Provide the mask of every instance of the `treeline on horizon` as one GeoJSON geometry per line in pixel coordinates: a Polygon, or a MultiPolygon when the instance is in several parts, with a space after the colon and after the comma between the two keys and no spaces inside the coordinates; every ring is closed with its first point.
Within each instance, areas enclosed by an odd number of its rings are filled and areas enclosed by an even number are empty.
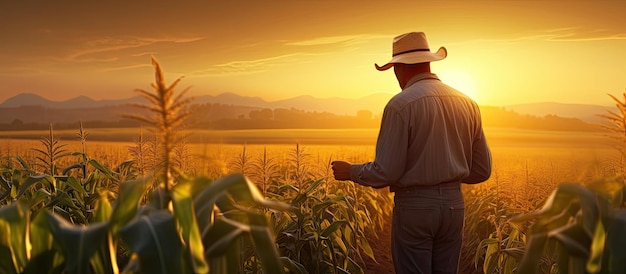
{"type": "MultiPolygon", "coordinates": [[[[207,103],[193,105],[189,107],[190,118],[186,128],[195,129],[230,130],[245,129],[328,129],[351,128],[376,128],[380,126],[381,114],[375,114],[368,110],[361,110],[353,115],[341,115],[325,112],[312,112],[291,108],[280,108],[272,109],[207,103]]],[[[14,108],[5,108],[0,110],[0,130],[5,131],[48,129],[51,123],[57,129],[75,129],[78,122],[82,122],[86,128],[132,128],[142,126],[141,122],[134,120],[123,118],[124,114],[136,113],[138,109],[127,106],[114,106],[84,109],[51,109],[38,106],[26,106],[14,108]]],[[[501,107],[481,106],[481,110],[484,127],[496,127],[541,130],[566,131],[599,131],[602,127],[574,118],[561,117],[554,115],[540,117],[529,115],[523,115],[501,107]]]]}

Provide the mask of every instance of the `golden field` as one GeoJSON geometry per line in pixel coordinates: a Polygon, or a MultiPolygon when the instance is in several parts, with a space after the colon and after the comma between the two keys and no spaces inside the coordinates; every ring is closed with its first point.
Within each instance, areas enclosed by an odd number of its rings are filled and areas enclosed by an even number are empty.
{"type": "MultiPolygon", "coordinates": [[[[624,171],[621,155],[613,145],[611,139],[599,132],[569,132],[524,130],[501,128],[485,128],[486,134],[492,151],[493,167],[492,177],[486,182],[478,185],[463,185],[466,201],[466,233],[461,261],[461,270],[465,273],[481,273],[483,263],[488,264],[480,250],[484,250],[483,241],[495,238],[499,244],[513,239],[515,228],[509,224],[509,219],[517,214],[530,212],[540,207],[548,195],[564,182],[588,183],[596,179],[612,177],[620,174],[624,171]]],[[[329,190],[369,193],[353,187],[351,183],[337,182],[331,176],[330,161],[341,159],[356,163],[373,160],[377,130],[373,129],[319,130],[293,130],[242,130],[220,131],[197,130],[184,132],[182,141],[173,150],[175,165],[189,175],[195,176],[199,175],[217,178],[227,174],[240,172],[252,179],[266,195],[274,195],[277,186],[302,184],[303,180],[324,180],[325,194],[329,190]]],[[[142,160],[135,163],[141,169],[150,170],[150,160],[158,156],[150,155],[159,150],[154,134],[149,130],[129,129],[86,129],[85,155],[112,169],[125,161],[138,158],[137,148],[142,147],[142,160]]],[[[49,138],[50,131],[25,131],[21,132],[0,132],[0,163],[6,166],[10,157],[19,156],[28,164],[36,169],[40,153],[34,149],[45,150],[41,137],[49,138]]],[[[392,205],[390,199],[381,197],[383,212],[370,212],[369,218],[375,219],[379,226],[371,228],[369,238],[377,261],[365,260],[367,273],[378,273],[392,269],[389,248],[389,221],[392,205]]],[[[56,164],[61,168],[80,162],[82,147],[76,131],[66,130],[54,130],[54,138],[59,140],[57,146],[69,153],[77,153],[60,159],[56,164]]],[[[377,191],[385,197],[386,190],[377,191]]]]}
{"type": "MultiPolygon", "coordinates": [[[[263,156],[263,151],[286,171],[297,144],[308,165],[322,176],[327,171],[330,161],[341,159],[353,162],[361,162],[373,160],[377,129],[314,130],[286,129],[282,130],[229,130],[215,131],[203,130],[185,131],[183,146],[176,155],[192,173],[218,177],[228,173],[240,171],[236,167],[244,155],[245,160],[252,161],[263,156]]],[[[503,128],[485,128],[486,134],[492,151],[493,167],[492,177],[483,186],[496,182],[501,185],[511,185],[516,192],[527,189],[529,185],[538,184],[538,192],[548,193],[560,182],[586,181],[598,177],[613,176],[620,171],[621,159],[611,140],[600,132],[568,132],[523,130],[503,128]]],[[[107,166],[114,166],[133,158],[129,148],[138,146],[140,129],[86,129],[88,135],[85,149],[88,156],[107,166]]],[[[43,149],[39,139],[50,132],[43,131],[0,132],[0,156],[19,156],[30,162],[36,161],[33,148],[43,149]]],[[[68,152],[80,152],[80,144],[73,130],[54,130],[55,136],[68,152]]],[[[148,130],[142,129],[144,143],[147,147],[155,135],[148,130]]],[[[60,165],[75,163],[76,159],[71,156],[64,158],[60,165]]]]}

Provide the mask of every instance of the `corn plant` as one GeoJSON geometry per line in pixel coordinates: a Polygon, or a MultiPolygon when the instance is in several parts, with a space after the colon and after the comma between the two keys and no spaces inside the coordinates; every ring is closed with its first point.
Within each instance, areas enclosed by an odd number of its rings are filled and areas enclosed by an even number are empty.
{"type": "Polygon", "coordinates": [[[266,273],[281,273],[283,269],[263,212],[255,208],[267,206],[279,211],[289,209],[286,205],[264,199],[253,184],[241,175],[232,175],[213,181],[202,177],[182,181],[172,189],[172,209],[161,209],[156,193],[146,193],[151,197],[146,205],[139,205],[147,185],[145,180],[126,181],[120,185],[119,196],[110,204],[106,190],[100,192],[91,224],[73,225],[64,217],[49,210],[30,211],[31,202],[24,198],[0,209],[0,262],[0,273],[117,273],[120,268],[126,271],[140,270],[145,273],[206,273],[210,268],[213,273],[237,273],[242,262],[223,255],[231,251],[232,242],[238,238],[249,237],[255,245],[255,255],[261,263],[261,269],[266,273]],[[122,264],[117,263],[119,245],[123,245],[132,255],[122,264]],[[238,213],[245,222],[234,221],[227,217],[238,213]]]}
{"type": "Polygon", "coordinates": [[[176,79],[169,87],[164,79],[164,75],[160,65],[153,57],[152,64],[155,69],[155,82],[151,85],[156,93],[151,93],[141,89],[134,90],[150,102],[150,105],[140,104],[132,105],[148,111],[153,115],[127,115],[126,117],[142,121],[154,126],[158,129],[160,141],[162,146],[160,167],[163,169],[161,174],[165,188],[168,192],[170,188],[174,183],[174,178],[175,174],[172,156],[176,141],[176,131],[180,129],[184,124],[185,119],[190,115],[185,108],[192,100],[192,98],[184,98],[184,95],[190,88],[185,88],[182,92],[175,96],[175,89],[181,78],[176,79]]]}
{"type": "Polygon", "coordinates": [[[135,160],[139,175],[142,177],[146,175],[147,170],[149,169],[147,164],[148,160],[147,143],[144,138],[143,133],[143,129],[141,126],[139,129],[139,134],[135,142],[135,146],[127,147],[131,155],[135,160]]]}
{"type": "Polygon", "coordinates": [[[526,241],[525,228],[507,222],[513,211],[508,203],[502,199],[498,199],[498,193],[492,191],[478,195],[468,197],[466,204],[466,225],[464,229],[466,235],[464,245],[467,247],[475,247],[471,251],[475,268],[482,270],[482,273],[513,273],[521,258],[526,241]]]}
{"type": "Polygon", "coordinates": [[[43,173],[51,175],[56,175],[58,170],[57,161],[61,158],[69,155],[68,151],[63,148],[67,145],[65,144],[60,144],[59,139],[55,137],[52,124],[50,124],[49,129],[49,135],[41,138],[40,142],[44,147],[44,149],[32,148],[40,155],[36,158],[40,161],[39,166],[43,167],[44,169],[43,173]]]}
{"type": "Polygon", "coordinates": [[[264,147],[262,156],[257,158],[251,163],[252,169],[252,177],[256,179],[255,181],[260,185],[260,190],[264,196],[268,195],[268,191],[272,183],[276,182],[279,172],[279,168],[276,162],[273,158],[269,157],[267,153],[267,147],[264,147]]]}
{"type": "Polygon", "coordinates": [[[300,146],[297,142],[295,147],[290,154],[292,166],[290,168],[293,172],[292,176],[286,176],[296,182],[299,191],[304,190],[306,186],[304,184],[309,180],[310,170],[309,166],[307,163],[308,158],[310,155],[305,152],[305,148],[300,146]]]}
{"type": "Polygon", "coordinates": [[[613,95],[609,94],[608,95],[614,102],[618,112],[611,111],[607,111],[607,114],[600,114],[599,116],[605,119],[612,124],[607,126],[601,126],[606,129],[613,135],[608,136],[615,139],[621,144],[626,144],[626,93],[623,93],[624,102],[613,95]]]}
{"type": "Polygon", "coordinates": [[[297,185],[285,184],[279,187],[276,193],[277,197],[287,193],[299,193],[294,197],[285,201],[293,207],[296,211],[282,212],[268,212],[273,221],[276,232],[276,241],[282,254],[289,258],[291,263],[312,273],[363,273],[364,265],[362,255],[366,255],[375,261],[374,255],[364,231],[366,227],[374,227],[369,217],[363,218],[366,213],[359,208],[354,206],[352,197],[345,196],[339,191],[327,195],[321,194],[321,186],[324,180],[318,180],[314,182],[307,183],[307,189],[299,190],[297,185]]]}
{"type": "Polygon", "coordinates": [[[624,101],[622,101],[615,96],[610,94],[608,95],[614,102],[618,112],[608,111],[604,114],[597,115],[609,122],[609,125],[599,125],[603,128],[608,131],[607,136],[615,141],[616,148],[620,152],[622,157],[619,160],[619,172],[623,174],[626,173],[626,165],[624,165],[624,158],[626,158],[626,93],[622,94],[624,101]]]}
{"type": "MultiPolygon", "coordinates": [[[[174,98],[173,89],[178,81],[167,88],[159,64],[152,58],[156,72],[155,95],[144,91],[138,91],[154,105],[141,107],[153,112],[154,116],[136,116],[140,120],[157,126],[163,147],[160,155],[162,172],[156,180],[159,186],[153,189],[150,176],[138,177],[133,166],[134,161],[128,161],[111,170],[94,160],[87,160],[83,146],[81,164],[90,165],[91,169],[85,168],[79,178],[69,175],[72,168],[66,169],[66,175],[55,176],[55,160],[63,154],[50,127],[50,137],[44,140],[47,150],[40,153],[50,157],[40,159],[49,165],[50,174],[19,176],[7,183],[5,191],[11,192],[8,205],[0,209],[0,273],[117,273],[121,272],[164,273],[241,273],[249,258],[263,273],[284,273],[283,263],[274,244],[273,233],[265,215],[268,208],[278,212],[291,210],[290,205],[265,199],[253,183],[241,174],[234,174],[214,180],[201,176],[189,178],[174,170],[171,154],[176,141],[172,132],[182,124],[186,115],[182,109],[189,99],[182,99],[181,94],[174,98]],[[254,248],[247,259],[242,258],[240,251],[250,246],[254,248]],[[84,208],[90,208],[92,215],[86,217],[84,208]],[[85,205],[95,203],[93,208],[85,205]]],[[[84,143],[86,135],[81,126],[79,135],[84,143]]],[[[12,170],[11,174],[21,174],[12,170]]]]}
{"type": "Polygon", "coordinates": [[[553,265],[559,273],[626,273],[626,238],[623,233],[626,229],[626,210],[624,210],[624,181],[620,178],[608,178],[591,183],[587,186],[569,183],[559,185],[545,202],[542,208],[536,211],[521,215],[510,220],[515,223],[521,223],[532,220],[524,255],[517,269],[517,273],[538,273],[541,261],[539,256],[547,252],[555,253],[556,260],[553,265]]]}
{"type": "Polygon", "coordinates": [[[231,169],[235,172],[241,173],[245,175],[250,176],[249,171],[252,167],[250,157],[246,150],[246,144],[244,144],[243,147],[242,152],[234,158],[231,162],[231,169]]]}

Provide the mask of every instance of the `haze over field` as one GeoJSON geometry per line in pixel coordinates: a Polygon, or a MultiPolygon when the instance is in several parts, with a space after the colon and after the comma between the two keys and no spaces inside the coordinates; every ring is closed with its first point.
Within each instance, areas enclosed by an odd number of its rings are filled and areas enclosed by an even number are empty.
{"type": "MultiPolygon", "coordinates": [[[[300,96],[272,101],[265,100],[260,97],[242,96],[232,93],[222,93],[224,94],[198,96],[193,98],[192,104],[214,104],[237,107],[244,107],[244,113],[253,109],[260,109],[267,108],[271,109],[284,108],[289,109],[293,108],[308,112],[326,112],[341,115],[355,115],[358,111],[365,110],[380,115],[386,103],[394,94],[388,93],[377,93],[358,98],[319,98],[312,96],[300,96]]],[[[145,99],[138,96],[128,98],[112,100],[95,100],[88,96],[83,95],[63,101],[54,101],[36,94],[24,93],[8,98],[4,102],[0,101],[0,123],[7,123],[15,119],[26,120],[20,113],[29,112],[37,122],[40,116],[32,113],[35,106],[50,110],[73,109],[80,113],[85,113],[85,109],[95,109],[95,115],[101,115],[103,120],[107,117],[121,118],[114,113],[107,112],[102,114],[102,107],[123,106],[135,103],[144,103],[145,99]]],[[[609,111],[617,111],[616,107],[605,105],[556,103],[530,103],[501,106],[481,106],[491,108],[495,107],[518,113],[522,115],[530,115],[540,117],[551,115],[574,118],[593,123],[604,120],[597,115],[605,114],[609,111]]],[[[70,114],[76,118],[85,120],[86,116],[70,114]]]]}
{"type": "Polygon", "coordinates": [[[131,97],[135,88],[147,89],[154,78],[149,55],[155,56],[164,68],[168,82],[185,75],[180,88],[191,86],[190,95],[216,95],[228,92],[272,101],[307,95],[323,98],[337,97],[356,98],[379,93],[396,93],[399,89],[392,72],[377,72],[373,63],[385,63],[390,57],[391,40],[395,35],[410,31],[426,31],[432,51],[444,45],[449,51],[448,59],[433,63],[433,70],[446,82],[475,98],[479,104],[499,106],[543,102],[611,105],[606,93],[621,94],[626,86],[622,76],[626,68],[626,2],[622,1],[392,1],[245,1],[162,2],[157,5],[150,1],[104,2],[14,1],[1,4],[0,13],[0,33],[4,38],[0,46],[0,102],[21,93],[33,93],[58,101],[85,95],[97,100],[111,100],[131,97]]]}

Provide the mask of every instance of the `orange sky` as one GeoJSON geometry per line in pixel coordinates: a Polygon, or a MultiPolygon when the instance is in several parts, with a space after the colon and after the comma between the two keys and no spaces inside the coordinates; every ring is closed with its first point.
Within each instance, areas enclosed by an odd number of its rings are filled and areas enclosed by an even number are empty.
{"type": "Polygon", "coordinates": [[[395,93],[399,90],[392,71],[379,72],[374,69],[374,63],[384,64],[390,57],[391,41],[396,34],[412,31],[426,31],[432,50],[444,45],[448,50],[448,58],[432,64],[432,69],[446,82],[468,93],[482,105],[504,105],[545,101],[610,105],[612,101],[606,94],[622,94],[626,87],[626,1],[450,1],[430,1],[426,4],[415,1],[208,1],[180,4],[170,1],[81,2],[73,1],[17,1],[3,3],[0,9],[0,102],[19,93],[35,93],[54,100],[63,100],[83,95],[98,99],[124,98],[134,96],[134,88],[149,89],[154,78],[149,56],[154,55],[164,68],[168,82],[185,75],[180,88],[191,86],[190,95],[217,94],[228,92],[274,100],[307,94],[319,97],[359,97],[378,92],[395,93]]]}

